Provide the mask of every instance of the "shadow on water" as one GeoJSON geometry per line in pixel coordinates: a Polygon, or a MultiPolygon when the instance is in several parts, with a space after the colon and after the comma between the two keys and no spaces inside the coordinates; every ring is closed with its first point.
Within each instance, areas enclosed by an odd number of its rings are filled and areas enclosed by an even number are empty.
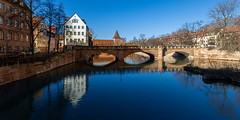
{"type": "Polygon", "coordinates": [[[96,116],[97,118],[91,118],[93,119],[99,119],[116,118],[120,113],[116,110],[121,110],[121,117],[118,119],[131,119],[131,116],[140,116],[135,119],[145,119],[144,115],[149,116],[155,116],[151,119],[164,119],[159,115],[159,111],[163,112],[162,116],[169,117],[177,119],[184,118],[182,115],[186,114],[185,112],[188,112],[196,116],[190,116],[186,118],[193,119],[198,115],[199,119],[204,119],[203,114],[207,116],[216,116],[208,119],[239,119],[240,99],[240,89],[238,85],[219,81],[217,82],[205,81],[201,75],[192,74],[182,70],[188,64],[197,65],[208,68],[212,66],[225,67],[235,65],[239,65],[239,63],[213,62],[211,64],[206,61],[193,61],[190,63],[184,60],[180,61],[175,64],[168,64],[160,60],[154,62],[135,65],[128,64],[123,61],[115,61],[103,67],[97,67],[90,64],[82,63],[74,63],[46,73],[14,83],[5,85],[0,87],[0,120],[21,119],[70,119],[75,116],[78,118],[87,119],[96,116]],[[126,87],[115,87],[114,81],[119,80],[118,76],[122,76],[125,81],[126,87]],[[139,111],[138,103],[146,109],[140,109],[146,114],[140,114],[139,111]],[[99,101],[104,103],[104,107],[102,109],[100,104],[94,104],[99,102],[99,101]],[[171,111],[171,114],[175,114],[177,117],[171,116],[165,111],[171,111]],[[97,105],[101,111],[107,111],[104,113],[92,108],[96,108],[97,105]],[[129,108],[131,112],[131,115],[126,115],[128,110],[129,108]],[[128,109],[121,107],[126,104],[128,104],[128,109]],[[105,94],[110,94],[111,96],[105,95],[108,97],[100,97],[105,94]],[[173,71],[163,72],[169,69],[173,71]],[[139,81],[130,82],[136,79],[139,81]],[[175,107],[174,111],[169,110],[175,107]],[[120,105],[115,105],[115,101],[120,105]],[[109,75],[107,78],[102,76],[109,75]],[[106,114],[111,112],[112,115],[106,114]],[[168,91],[170,87],[172,91],[168,91]],[[92,93],[96,91],[96,95],[92,93]],[[83,111],[79,111],[82,107],[83,111]],[[89,118],[88,114],[92,114],[89,118]],[[106,89],[112,86],[111,89],[106,89]],[[204,100],[199,100],[200,97],[204,100]],[[148,97],[143,98],[144,95],[148,97]],[[94,99],[92,102],[90,98],[94,99]],[[103,79],[97,80],[102,77],[103,79]],[[181,110],[184,109],[185,113],[181,110]],[[190,109],[192,111],[186,111],[190,109]],[[143,80],[144,78],[148,80],[143,80]],[[115,91],[115,93],[110,91],[115,91]]]}

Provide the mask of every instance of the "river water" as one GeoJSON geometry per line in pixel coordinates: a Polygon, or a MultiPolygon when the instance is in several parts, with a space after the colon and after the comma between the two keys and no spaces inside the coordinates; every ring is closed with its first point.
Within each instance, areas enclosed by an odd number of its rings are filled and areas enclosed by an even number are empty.
{"type": "Polygon", "coordinates": [[[203,60],[189,62],[185,60],[171,64],[167,64],[160,60],[152,63],[144,64],[145,58],[131,56],[120,62],[107,63],[113,59],[108,58],[100,60],[96,58],[93,65],[82,63],[74,63],[46,73],[41,75],[0,87],[0,120],[43,120],[47,119],[54,120],[108,120],[155,120],[166,119],[203,120],[207,119],[212,120],[236,120],[240,119],[240,89],[238,85],[224,82],[208,82],[203,80],[201,75],[190,74],[183,70],[184,65],[192,64],[207,68],[212,67],[224,67],[228,66],[239,65],[239,62],[209,61],[203,60]],[[102,63],[106,66],[98,66],[102,63]]]}

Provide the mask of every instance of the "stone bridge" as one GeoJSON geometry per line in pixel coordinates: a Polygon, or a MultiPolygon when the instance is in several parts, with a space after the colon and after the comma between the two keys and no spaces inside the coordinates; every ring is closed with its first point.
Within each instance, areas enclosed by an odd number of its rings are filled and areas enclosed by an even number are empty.
{"type": "Polygon", "coordinates": [[[152,61],[155,59],[163,59],[164,56],[175,52],[180,53],[188,57],[189,55],[194,56],[194,50],[196,47],[158,47],[147,47],[129,46],[89,46],[91,47],[83,46],[75,46],[74,48],[76,51],[76,60],[79,61],[83,61],[88,62],[93,56],[98,55],[102,53],[107,53],[115,56],[116,58],[116,60],[124,60],[125,56],[126,58],[127,56],[137,52],[142,52],[148,54],[150,57],[150,61],[152,61]]]}

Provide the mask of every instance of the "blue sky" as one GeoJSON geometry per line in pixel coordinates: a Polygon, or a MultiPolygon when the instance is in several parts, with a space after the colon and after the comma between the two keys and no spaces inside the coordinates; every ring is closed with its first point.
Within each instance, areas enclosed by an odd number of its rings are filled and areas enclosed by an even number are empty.
{"type": "Polygon", "coordinates": [[[206,23],[210,22],[210,19],[208,15],[209,10],[214,7],[219,0],[58,0],[58,2],[63,2],[67,16],[72,16],[72,14],[76,13],[83,19],[85,19],[89,27],[93,29],[96,34],[98,39],[111,39],[114,35],[115,31],[118,30],[121,37],[127,37],[127,40],[131,40],[135,36],[138,38],[141,33],[146,34],[147,37],[156,36],[163,34],[170,33],[174,31],[186,22],[193,22],[197,20],[202,20],[206,23]]]}

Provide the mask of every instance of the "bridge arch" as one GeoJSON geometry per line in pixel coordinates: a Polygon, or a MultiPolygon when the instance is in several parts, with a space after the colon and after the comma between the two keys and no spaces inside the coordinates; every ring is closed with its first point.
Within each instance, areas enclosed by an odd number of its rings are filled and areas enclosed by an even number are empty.
{"type": "Polygon", "coordinates": [[[75,46],[76,54],[76,60],[79,61],[88,61],[92,56],[97,55],[102,53],[106,53],[111,54],[116,57],[116,61],[118,60],[123,61],[125,57],[126,57],[131,54],[138,52],[142,52],[148,54],[150,57],[151,61],[155,61],[154,60],[156,56],[150,52],[146,51],[143,50],[138,47],[132,46],[100,46],[87,47],[81,46],[75,46]]]}
{"type": "Polygon", "coordinates": [[[163,51],[163,57],[167,56],[168,55],[173,55],[174,58],[174,55],[178,54],[178,55],[182,56],[181,55],[186,57],[187,58],[193,56],[194,56],[194,51],[191,49],[187,48],[183,49],[185,48],[179,49],[173,48],[175,49],[169,48],[164,48],[163,51]]]}

